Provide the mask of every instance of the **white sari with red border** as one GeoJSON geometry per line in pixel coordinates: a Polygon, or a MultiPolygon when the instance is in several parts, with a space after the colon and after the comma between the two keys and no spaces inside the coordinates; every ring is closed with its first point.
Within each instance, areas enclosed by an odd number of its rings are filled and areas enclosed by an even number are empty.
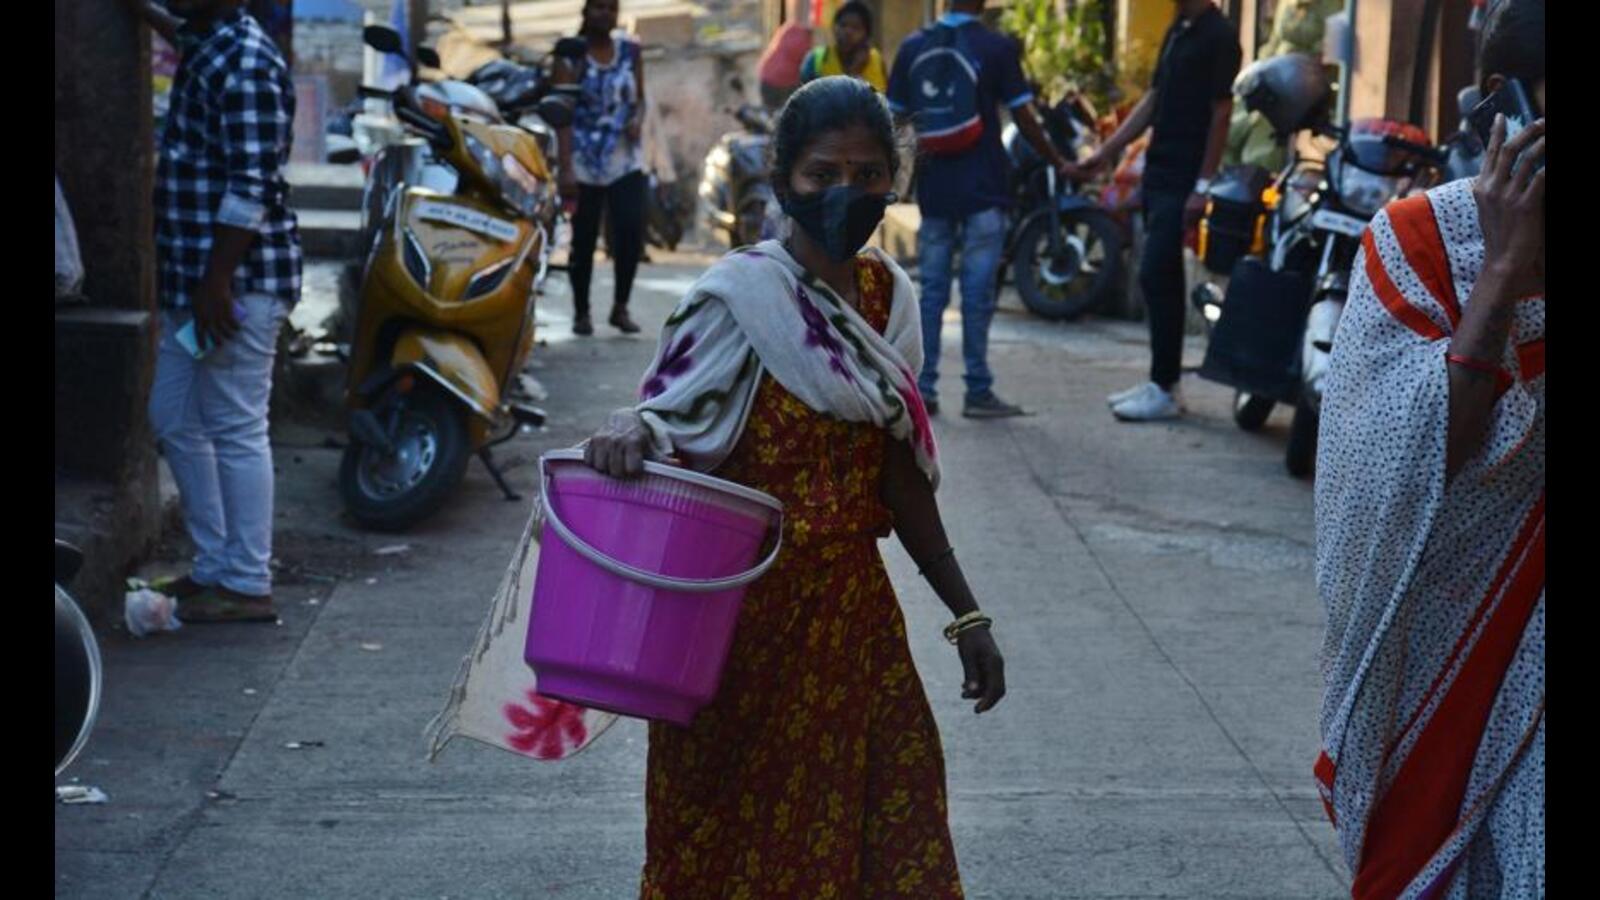
{"type": "Polygon", "coordinates": [[[1372,222],[1355,263],[1350,295],[1336,338],[1322,413],[1316,480],[1317,581],[1328,615],[1321,724],[1325,749],[1314,771],[1351,871],[1356,898],[1540,897],[1544,895],[1544,298],[1519,301],[1487,438],[1480,453],[1447,482],[1445,456],[1448,405],[1447,346],[1483,265],[1483,244],[1469,178],[1393,204],[1372,222]]]}

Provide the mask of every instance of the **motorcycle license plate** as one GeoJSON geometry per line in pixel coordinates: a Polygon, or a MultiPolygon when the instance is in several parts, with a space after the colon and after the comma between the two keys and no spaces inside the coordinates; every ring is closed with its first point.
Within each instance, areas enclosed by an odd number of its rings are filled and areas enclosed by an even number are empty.
{"type": "Polygon", "coordinates": [[[453,225],[505,242],[511,242],[517,239],[519,232],[513,223],[465,207],[433,201],[423,201],[416,206],[416,214],[420,219],[453,225]]]}
{"type": "Polygon", "coordinates": [[[1359,239],[1368,225],[1367,221],[1359,218],[1330,210],[1324,209],[1315,211],[1310,222],[1313,227],[1334,232],[1359,239]]]}

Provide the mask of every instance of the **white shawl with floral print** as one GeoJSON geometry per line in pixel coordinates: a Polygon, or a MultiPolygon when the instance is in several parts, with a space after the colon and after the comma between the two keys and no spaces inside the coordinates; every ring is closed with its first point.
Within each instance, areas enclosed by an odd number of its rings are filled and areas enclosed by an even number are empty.
{"type": "Polygon", "coordinates": [[[810,278],[777,240],[733,252],[712,266],[689,290],[665,324],[655,359],[644,376],[637,408],[652,435],[655,453],[663,458],[675,456],[697,471],[712,471],[729,456],[741,436],[764,371],[811,408],[846,421],[871,423],[912,444],[919,465],[937,488],[939,473],[936,444],[915,380],[922,363],[920,318],[914,289],[906,273],[882,251],[868,250],[886,267],[894,281],[889,321],[882,336],[827,286],[810,278]]]}

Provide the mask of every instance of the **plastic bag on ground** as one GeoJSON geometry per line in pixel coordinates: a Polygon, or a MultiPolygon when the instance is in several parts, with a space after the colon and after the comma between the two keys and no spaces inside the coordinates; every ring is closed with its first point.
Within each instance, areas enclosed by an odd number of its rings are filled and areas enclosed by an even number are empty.
{"type": "Polygon", "coordinates": [[[142,637],[157,632],[178,630],[183,625],[177,616],[177,604],[175,598],[147,587],[140,587],[125,593],[125,623],[128,630],[134,637],[142,637]]]}

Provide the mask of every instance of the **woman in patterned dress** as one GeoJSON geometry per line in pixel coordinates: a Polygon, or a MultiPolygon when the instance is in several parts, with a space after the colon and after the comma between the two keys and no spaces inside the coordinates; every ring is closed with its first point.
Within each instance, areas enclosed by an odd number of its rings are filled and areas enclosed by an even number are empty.
{"type": "MultiPolygon", "coordinates": [[[[1353,897],[1453,899],[1544,897],[1545,372],[1544,367],[1544,126],[1541,118],[1513,137],[1497,122],[1481,173],[1390,204],[1364,233],[1334,351],[1322,412],[1316,485],[1317,581],[1328,612],[1322,730],[1325,749],[1314,770],[1354,878],[1353,897]]],[[[1489,16],[1480,63],[1486,96],[1514,76],[1527,87],[1539,116],[1544,104],[1544,0],[1506,0],[1489,16]]]]}
{"type": "Polygon", "coordinates": [[[962,889],[948,826],[943,756],[938,730],[909,652],[904,621],[875,542],[894,531],[959,623],[952,633],[965,671],[963,693],[982,714],[1005,693],[1002,658],[947,542],[934,496],[937,453],[915,383],[920,343],[916,299],[904,272],[879,251],[858,252],[882,216],[898,161],[889,112],[868,84],[844,76],[808,83],[790,99],[776,127],[774,185],[793,226],[790,237],[731,254],[710,270],[670,320],[637,407],[617,411],[587,446],[589,465],[621,478],[639,473],[644,456],[668,457],[777,496],[786,506],[784,544],[777,566],[748,590],[718,695],[688,729],[651,724],[647,792],[647,853],[641,889],[643,898],[961,897],[962,889]],[[718,347],[740,348],[721,364],[718,347]]]}
{"type": "Polygon", "coordinates": [[[645,104],[643,64],[639,44],[617,31],[618,0],[589,0],[583,5],[581,35],[588,43],[588,55],[579,80],[581,90],[568,140],[563,145],[561,181],[563,194],[576,202],[568,273],[574,296],[574,333],[592,335],[589,293],[594,254],[603,216],[609,220],[610,247],[615,267],[614,300],[608,322],[626,334],[640,331],[628,312],[632,283],[643,254],[648,179],[644,172],[641,137],[645,104]]]}

